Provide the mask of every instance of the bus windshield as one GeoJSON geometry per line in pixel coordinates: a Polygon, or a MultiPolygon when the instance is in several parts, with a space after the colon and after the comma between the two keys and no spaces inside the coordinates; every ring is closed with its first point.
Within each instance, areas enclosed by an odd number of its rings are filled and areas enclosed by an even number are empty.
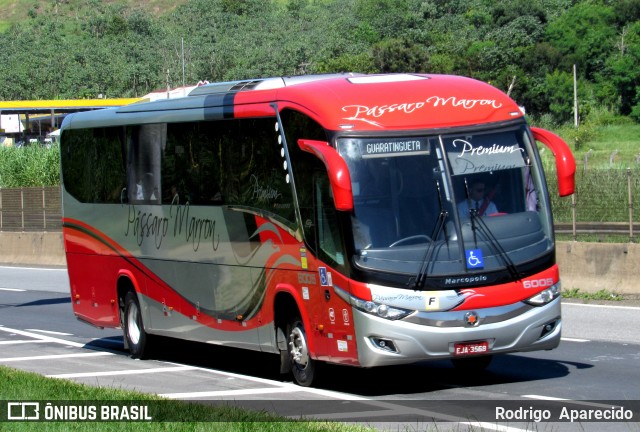
{"type": "Polygon", "coordinates": [[[359,268],[393,273],[414,274],[438,277],[507,270],[517,279],[517,266],[547,253],[553,246],[551,218],[540,162],[526,126],[438,135],[426,135],[338,138],[338,150],[347,163],[351,177],[354,200],[352,228],[355,251],[354,262],[359,268]]]}

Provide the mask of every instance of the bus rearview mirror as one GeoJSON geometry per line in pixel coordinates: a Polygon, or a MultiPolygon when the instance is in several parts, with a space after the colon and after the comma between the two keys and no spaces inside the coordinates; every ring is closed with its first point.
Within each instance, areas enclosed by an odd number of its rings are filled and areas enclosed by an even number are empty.
{"type": "Polygon", "coordinates": [[[557,135],[544,129],[533,127],[531,129],[535,139],[547,146],[551,150],[555,157],[557,177],[558,179],[558,192],[560,196],[567,196],[573,194],[575,190],[575,175],[576,165],[574,157],[571,151],[565,141],[557,135]]]}

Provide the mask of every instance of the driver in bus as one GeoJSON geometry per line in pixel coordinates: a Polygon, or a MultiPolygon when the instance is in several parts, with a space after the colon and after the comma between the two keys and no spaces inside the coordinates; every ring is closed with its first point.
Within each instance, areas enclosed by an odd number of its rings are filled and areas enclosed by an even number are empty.
{"type": "Polygon", "coordinates": [[[479,179],[470,182],[470,186],[468,192],[468,199],[465,199],[458,204],[458,211],[461,217],[467,217],[470,213],[470,209],[476,209],[478,216],[492,215],[498,213],[498,210],[494,202],[485,194],[486,188],[485,182],[479,179]]]}
{"type": "Polygon", "coordinates": [[[352,215],[353,233],[355,245],[356,250],[364,250],[369,249],[372,245],[370,231],[369,227],[357,218],[352,215]]]}

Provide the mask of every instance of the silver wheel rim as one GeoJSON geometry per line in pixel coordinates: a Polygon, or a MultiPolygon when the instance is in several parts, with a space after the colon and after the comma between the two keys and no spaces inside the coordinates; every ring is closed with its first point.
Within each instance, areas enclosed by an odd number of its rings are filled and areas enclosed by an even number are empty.
{"type": "Polygon", "coordinates": [[[289,344],[293,361],[302,367],[306,367],[309,361],[309,357],[308,350],[305,337],[303,331],[299,327],[295,327],[291,332],[289,339],[289,344]]]}
{"type": "Polygon", "coordinates": [[[127,318],[127,334],[132,344],[136,345],[140,342],[141,330],[139,326],[138,321],[139,312],[137,304],[131,303],[128,311],[127,318]]]}

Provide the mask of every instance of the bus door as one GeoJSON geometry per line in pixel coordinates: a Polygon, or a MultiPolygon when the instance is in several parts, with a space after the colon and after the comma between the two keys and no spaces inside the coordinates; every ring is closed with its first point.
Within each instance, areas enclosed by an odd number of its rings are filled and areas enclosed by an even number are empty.
{"type": "Polygon", "coordinates": [[[343,290],[349,290],[349,280],[344,276],[345,256],[343,237],[340,231],[338,216],[328,178],[326,172],[314,175],[314,197],[316,217],[318,256],[320,260],[318,271],[318,281],[321,297],[314,312],[320,331],[317,339],[316,348],[318,352],[324,352],[334,362],[347,363],[357,358],[355,334],[351,306],[346,303],[335,294],[334,285],[343,290]]]}

